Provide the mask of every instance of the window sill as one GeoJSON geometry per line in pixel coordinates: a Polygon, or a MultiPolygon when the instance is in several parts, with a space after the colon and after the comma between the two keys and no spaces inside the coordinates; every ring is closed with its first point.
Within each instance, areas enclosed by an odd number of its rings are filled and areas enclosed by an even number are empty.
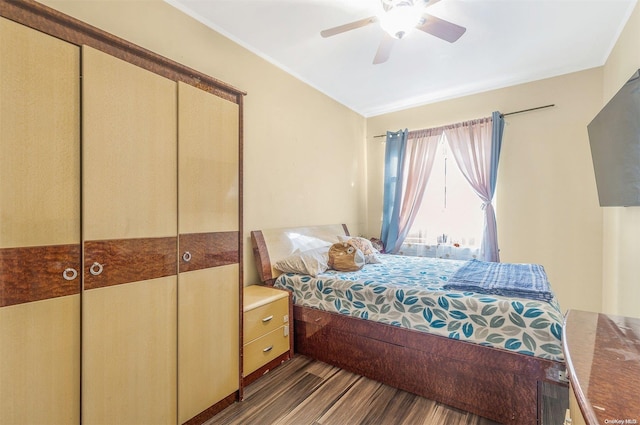
{"type": "Polygon", "coordinates": [[[469,247],[461,246],[457,247],[451,244],[440,244],[434,245],[415,243],[404,243],[397,254],[404,255],[446,259],[465,260],[477,259],[479,256],[479,247],[469,247]]]}

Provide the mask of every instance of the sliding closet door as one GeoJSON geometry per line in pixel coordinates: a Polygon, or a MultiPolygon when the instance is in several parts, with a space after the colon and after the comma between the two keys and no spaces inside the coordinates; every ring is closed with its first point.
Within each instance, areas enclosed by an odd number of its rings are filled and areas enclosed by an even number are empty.
{"type": "Polygon", "coordinates": [[[79,48],[0,17],[0,424],[71,424],[79,422],[80,348],[80,258],[79,73],[79,48]]]}
{"type": "Polygon", "coordinates": [[[84,275],[82,326],[82,419],[84,424],[163,424],[176,422],[177,315],[176,311],[177,233],[177,160],[176,156],[177,112],[176,86],[174,82],[88,47],[83,47],[83,219],[84,275]]]}
{"type": "Polygon", "coordinates": [[[239,388],[240,281],[239,270],[239,109],[238,105],[183,83],[179,83],[179,257],[180,270],[178,288],[178,337],[179,345],[178,382],[178,422],[183,423],[223,400],[232,401],[239,388]]]}

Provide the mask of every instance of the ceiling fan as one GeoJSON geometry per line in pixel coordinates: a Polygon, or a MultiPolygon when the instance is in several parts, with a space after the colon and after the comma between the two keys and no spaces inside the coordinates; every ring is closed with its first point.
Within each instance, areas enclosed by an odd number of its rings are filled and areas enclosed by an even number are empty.
{"type": "Polygon", "coordinates": [[[379,64],[388,60],[392,48],[396,40],[402,39],[408,32],[415,28],[451,43],[456,41],[465,33],[466,28],[425,13],[426,8],[441,0],[381,0],[383,10],[379,16],[373,16],[324,30],[320,33],[323,38],[332,36],[377,22],[385,31],[372,64],[379,64]]]}

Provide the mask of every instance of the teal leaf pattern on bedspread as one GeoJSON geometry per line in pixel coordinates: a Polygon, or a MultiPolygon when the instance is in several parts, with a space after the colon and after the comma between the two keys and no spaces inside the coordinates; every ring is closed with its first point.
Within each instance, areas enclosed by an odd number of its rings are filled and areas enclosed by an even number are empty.
{"type": "Polygon", "coordinates": [[[343,272],[329,270],[315,278],[306,275],[284,274],[277,279],[275,286],[292,291],[295,304],[357,317],[451,338],[558,361],[564,361],[561,341],[563,316],[555,297],[549,302],[443,289],[444,285],[464,261],[390,255],[379,255],[380,263],[368,264],[357,272],[343,272]],[[386,280],[386,284],[376,283],[386,280]]]}

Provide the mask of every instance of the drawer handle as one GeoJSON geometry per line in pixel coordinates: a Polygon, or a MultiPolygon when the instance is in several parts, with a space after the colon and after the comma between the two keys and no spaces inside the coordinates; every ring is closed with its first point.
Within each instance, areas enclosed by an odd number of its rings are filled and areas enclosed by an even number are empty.
{"type": "Polygon", "coordinates": [[[273,345],[272,345],[268,347],[263,349],[263,353],[264,351],[265,353],[271,351],[273,349],[273,345]]]}
{"type": "Polygon", "coordinates": [[[262,321],[264,323],[271,321],[273,319],[273,315],[270,315],[270,316],[263,318],[262,321]]]}

